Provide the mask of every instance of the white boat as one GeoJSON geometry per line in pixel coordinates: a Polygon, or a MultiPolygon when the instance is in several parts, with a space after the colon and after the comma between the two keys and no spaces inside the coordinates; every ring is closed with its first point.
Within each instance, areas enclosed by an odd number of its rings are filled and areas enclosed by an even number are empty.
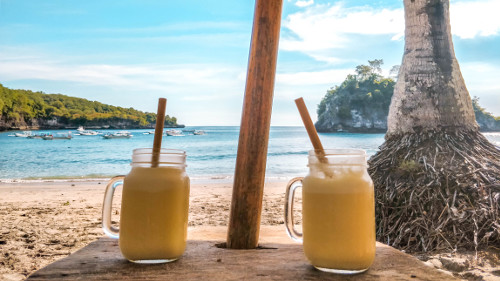
{"type": "Polygon", "coordinates": [[[151,131],[147,132],[143,132],[144,135],[154,134],[153,135],[156,133],[154,131],[151,131]]]}
{"type": "Polygon", "coordinates": [[[64,133],[48,134],[41,136],[42,139],[47,140],[65,139],[69,139],[68,140],[72,139],[72,137],[71,132],[66,133],[68,134],[64,133]]]}
{"type": "Polygon", "coordinates": [[[17,137],[23,137],[25,138],[32,135],[33,134],[32,131],[24,131],[21,133],[15,133],[14,135],[17,137]]]}
{"type": "Polygon", "coordinates": [[[79,133],[76,135],[89,136],[94,135],[98,135],[99,133],[95,131],[91,130],[85,130],[83,126],[79,126],[77,130],[79,133]]]}
{"type": "Polygon", "coordinates": [[[195,135],[204,135],[207,133],[205,131],[201,130],[196,130],[192,133],[195,135]]]}
{"type": "Polygon", "coordinates": [[[87,136],[98,135],[98,132],[90,130],[82,130],[84,131],[79,131],[79,134],[83,136],[87,136]]]}
{"type": "Polygon", "coordinates": [[[43,135],[43,134],[41,135],[33,134],[27,137],[29,139],[41,139],[43,135]]]}
{"type": "Polygon", "coordinates": [[[121,132],[112,133],[108,133],[104,135],[103,136],[104,139],[121,139],[130,138],[134,135],[131,135],[131,133],[127,131],[119,131],[121,132]]]}
{"type": "Polygon", "coordinates": [[[181,131],[173,129],[169,130],[168,129],[165,133],[168,135],[166,136],[184,136],[181,131]]]}

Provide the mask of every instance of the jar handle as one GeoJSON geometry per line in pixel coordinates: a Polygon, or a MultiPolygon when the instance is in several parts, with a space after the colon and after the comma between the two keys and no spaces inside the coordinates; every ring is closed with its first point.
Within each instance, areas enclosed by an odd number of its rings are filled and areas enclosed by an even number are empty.
{"type": "Polygon", "coordinates": [[[102,227],[105,234],[112,238],[117,239],[119,238],[119,229],[111,225],[111,221],[112,203],[115,190],[117,186],[123,185],[124,176],[114,176],[107,185],[106,188],[103,205],[102,214],[102,227]]]}
{"type": "Polygon", "coordinates": [[[302,186],[303,177],[296,177],[289,181],[286,188],[284,214],[286,230],[288,235],[295,241],[302,243],[303,241],[303,234],[295,230],[294,225],[293,209],[294,201],[294,197],[296,189],[302,186]]]}

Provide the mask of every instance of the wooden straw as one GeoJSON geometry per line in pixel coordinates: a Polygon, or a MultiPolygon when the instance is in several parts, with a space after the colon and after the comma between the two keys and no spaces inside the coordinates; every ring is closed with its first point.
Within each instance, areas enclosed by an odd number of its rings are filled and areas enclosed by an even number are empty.
{"type": "Polygon", "coordinates": [[[308,110],[302,97],[301,97],[297,99],[296,98],[295,102],[301,116],[303,122],[308,134],[311,141],[314,149],[318,151],[322,151],[324,155],[324,150],[320,140],[316,129],[310,117],[308,110]]]}
{"type": "Polygon", "coordinates": [[[159,163],[159,159],[161,148],[162,137],[165,118],[166,104],[167,100],[164,98],[159,98],[158,105],[156,123],[155,130],[153,147],[152,156],[152,167],[158,167],[159,163]]]}
{"type": "MultiPolygon", "coordinates": [[[[320,140],[316,129],[312,121],[307,108],[304,101],[302,97],[296,99],[295,102],[300,114],[305,127],[317,156],[319,161],[322,163],[329,163],[325,156],[324,149],[320,140]]],[[[322,168],[323,172],[330,178],[333,174],[326,168],[322,168]]]]}

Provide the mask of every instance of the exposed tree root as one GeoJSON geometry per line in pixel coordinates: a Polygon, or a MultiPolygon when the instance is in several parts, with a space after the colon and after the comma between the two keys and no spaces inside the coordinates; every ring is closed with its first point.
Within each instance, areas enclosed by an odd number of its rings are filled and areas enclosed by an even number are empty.
{"type": "Polygon", "coordinates": [[[500,150],[489,142],[483,135],[475,131],[457,131],[449,132],[443,131],[424,132],[387,137],[386,142],[380,147],[380,151],[369,160],[369,172],[375,184],[376,204],[377,240],[398,248],[413,252],[443,250],[474,249],[493,247],[500,250],[500,150]]]}

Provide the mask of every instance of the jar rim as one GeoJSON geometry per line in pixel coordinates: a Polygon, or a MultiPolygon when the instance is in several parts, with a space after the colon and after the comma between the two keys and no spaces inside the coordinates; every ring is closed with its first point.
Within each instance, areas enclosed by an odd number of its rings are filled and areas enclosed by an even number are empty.
{"type": "Polygon", "coordinates": [[[330,166],[367,166],[366,155],[365,150],[361,149],[344,149],[339,149],[312,150],[310,150],[308,157],[308,166],[310,167],[319,165],[321,166],[325,165],[330,166]]]}
{"type": "MultiPolygon", "coordinates": [[[[160,150],[160,154],[172,154],[185,155],[186,153],[186,151],[178,149],[162,148],[160,150]]],[[[153,148],[137,148],[132,150],[134,155],[147,154],[152,154],[153,150],[153,148]]]]}
{"type": "MultiPolygon", "coordinates": [[[[164,167],[175,167],[184,168],[187,166],[185,163],[187,155],[185,151],[177,149],[173,149],[161,148],[158,157],[157,162],[159,166],[164,167]]],[[[131,166],[136,166],[151,165],[153,160],[153,148],[138,148],[133,150],[131,166]]]]}
{"type": "Polygon", "coordinates": [[[320,153],[324,153],[324,155],[347,155],[362,156],[366,156],[366,151],[362,149],[341,148],[337,148],[339,149],[327,149],[319,150],[313,149],[308,151],[309,156],[317,156],[319,152],[320,153]]]}

